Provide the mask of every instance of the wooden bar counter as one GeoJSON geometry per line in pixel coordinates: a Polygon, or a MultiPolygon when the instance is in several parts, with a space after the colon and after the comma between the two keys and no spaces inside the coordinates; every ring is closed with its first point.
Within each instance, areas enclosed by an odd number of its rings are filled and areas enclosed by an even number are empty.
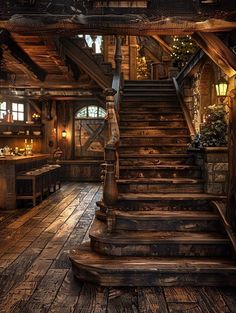
{"type": "Polygon", "coordinates": [[[16,174],[23,171],[27,171],[41,166],[47,162],[49,155],[45,154],[36,154],[31,156],[7,156],[3,158],[0,158],[0,209],[5,210],[12,210],[16,209],[16,174]]]}

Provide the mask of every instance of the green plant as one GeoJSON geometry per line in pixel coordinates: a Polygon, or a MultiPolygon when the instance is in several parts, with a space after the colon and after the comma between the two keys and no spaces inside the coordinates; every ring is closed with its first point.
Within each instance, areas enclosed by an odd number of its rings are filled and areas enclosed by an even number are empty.
{"type": "Polygon", "coordinates": [[[213,106],[209,106],[205,123],[202,125],[201,130],[201,134],[200,139],[202,146],[211,147],[215,147],[226,146],[227,144],[227,131],[226,112],[223,106],[224,105],[211,105],[213,106]]]}

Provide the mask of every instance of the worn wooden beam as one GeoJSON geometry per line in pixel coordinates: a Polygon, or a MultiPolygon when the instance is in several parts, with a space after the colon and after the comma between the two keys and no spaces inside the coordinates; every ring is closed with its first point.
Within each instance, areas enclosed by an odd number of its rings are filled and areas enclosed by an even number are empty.
{"type": "Polygon", "coordinates": [[[7,46],[7,47],[10,52],[11,56],[15,58],[21,65],[31,71],[35,77],[41,81],[44,81],[46,76],[46,72],[35,63],[30,57],[13,39],[8,31],[4,29],[5,30],[1,29],[3,30],[0,30],[0,44],[3,45],[7,46]]]}
{"type": "Polygon", "coordinates": [[[92,78],[101,88],[105,89],[111,87],[111,81],[108,76],[107,77],[103,71],[102,71],[100,67],[92,58],[87,55],[83,48],[82,48],[73,41],[69,39],[65,38],[61,38],[59,42],[59,48],[62,54],[63,54],[70,59],[80,68],[92,78]]]}
{"type": "Polygon", "coordinates": [[[161,18],[155,21],[151,21],[139,15],[93,15],[87,16],[80,14],[82,15],[68,16],[52,17],[43,15],[31,16],[24,15],[20,17],[13,16],[10,20],[0,21],[0,28],[3,28],[11,32],[23,34],[41,34],[43,33],[52,36],[66,34],[70,34],[70,35],[78,33],[104,35],[113,35],[117,34],[124,35],[135,35],[139,36],[150,35],[182,35],[191,34],[194,32],[219,32],[230,31],[236,27],[236,21],[227,21],[220,19],[216,19],[212,18],[207,20],[198,22],[174,18],[161,18]]]}
{"type": "Polygon", "coordinates": [[[163,49],[163,50],[169,54],[172,54],[173,50],[173,48],[166,43],[161,37],[157,35],[153,35],[152,38],[160,44],[160,45],[163,49]]]}
{"type": "Polygon", "coordinates": [[[227,76],[231,77],[235,75],[236,73],[236,56],[225,44],[221,39],[214,34],[209,34],[201,33],[197,32],[192,35],[192,37],[205,53],[220,67],[227,76]]]}

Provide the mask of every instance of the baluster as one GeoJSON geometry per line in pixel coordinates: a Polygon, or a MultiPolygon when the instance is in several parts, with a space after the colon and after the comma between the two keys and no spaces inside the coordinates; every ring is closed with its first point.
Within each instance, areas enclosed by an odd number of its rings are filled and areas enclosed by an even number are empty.
{"type": "Polygon", "coordinates": [[[117,35],[116,38],[116,42],[115,57],[116,71],[117,73],[121,73],[121,69],[122,57],[121,45],[122,41],[122,37],[119,35],[117,35]]]}
{"type": "Polygon", "coordinates": [[[90,36],[92,40],[92,45],[93,53],[96,53],[96,42],[97,36],[95,35],[90,35],[90,36]]]}

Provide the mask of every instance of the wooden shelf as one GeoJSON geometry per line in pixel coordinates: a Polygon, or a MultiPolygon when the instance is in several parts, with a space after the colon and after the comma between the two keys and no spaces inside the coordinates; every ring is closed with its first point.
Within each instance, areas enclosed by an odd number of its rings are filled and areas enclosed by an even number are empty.
{"type": "Polygon", "coordinates": [[[42,137],[42,135],[27,135],[26,134],[22,135],[24,134],[20,135],[14,134],[8,135],[0,134],[0,138],[17,138],[32,139],[41,139],[42,137]]]}
{"type": "Polygon", "coordinates": [[[31,124],[15,122],[11,123],[7,123],[1,122],[0,124],[0,128],[1,126],[6,127],[41,127],[44,125],[40,123],[35,123],[31,124]]]}

